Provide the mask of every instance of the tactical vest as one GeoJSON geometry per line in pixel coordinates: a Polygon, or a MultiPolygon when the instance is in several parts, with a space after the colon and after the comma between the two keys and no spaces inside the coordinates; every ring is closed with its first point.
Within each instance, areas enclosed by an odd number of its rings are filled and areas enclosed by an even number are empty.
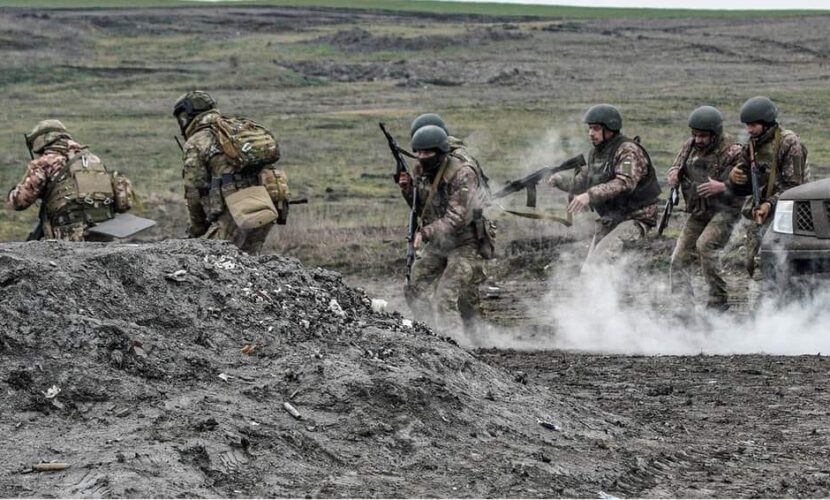
{"type": "MultiPolygon", "coordinates": [[[[775,181],[770,185],[770,175],[774,169],[776,178],[780,178],[782,172],[781,141],[786,137],[795,136],[794,132],[777,127],[773,127],[755,140],[755,161],[761,173],[760,183],[763,188],[762,197],[769,197],[772,193],[775,181]]],[[[809,180],[809,169],[807,165],[807,149],[799,140],[801,147],[801,153],[795,161],[796,176],[800,179],[801,183],[809,180]]]]}
{"type": "Polygon", "coordinates": [[[84,149],[68,157],[65,166],[48,182],[45,197],[46,215],[52,225],[56,227],[79,223],[92,224],[113,218],[115,195],[111,176],[104,164],[84,149]]]}
{"type": "Polygon", "coordinates": [[[656,202],[660,194],[660,187],[649,155],[636,139],[632,140],[618,133],[616,136],[606,141],[598,147],[594,148],[589,155],[588,166],[589,186],[594,186],[608,182],[616,177],[614,158],[619,148],[626,142],[633,142],[644,152],[648,166],[648,170],[646,174],[639,182],[633,191],[609,200],[594,207],[597,213],[602,217],[609,217],[616,220],[623,220],[627,214],[656,202]]]}
{"type": "MultiPolygon", "coordinates": [[[[686,211],[693,214],[702,215],[711,209],[725,206],[720,198],[713,198],[709,199],[701,197],[696,192],[699,185],[708,182],[710,178],[716,180],[725,181],[729,173],[728,166],[724,165],[723,160],[724,155],[733,142],[729,136],[721,135],[715,143],[703,149],[695,147],[693,139],[689,139],[684,146],[684,154],[681,166],[681,189],[686,205],[686,211]]],[[[740,198],[732,202],[732,206],[740,206],[742,200],[740,198]]]]}
{"type": "MultiPolygon", "coordinates": [[[[421,221],[421,227],[428,225],[446,215],[449,203],[448,180],[452,179],[467,163],[465,158],[450,152],[447,156],[445,168],[440,167],[436,175],[440,174],[441,178],[437,182],[425,175],[418,176],[416,180],[419,200],[419,213],[421,221]],[[433,193],[433,184],[436,188],[433,193]]],[[[476,241],[474,221],[467,225],[457,234],[453,236],[453,241],[445,242],[443,246],[451,247],[476,241]]],[[[481,185],[481,179],[477,176],[477,180],[481,185]]],[[[472,169],[478,174],[475,168],[472,169]]]]}

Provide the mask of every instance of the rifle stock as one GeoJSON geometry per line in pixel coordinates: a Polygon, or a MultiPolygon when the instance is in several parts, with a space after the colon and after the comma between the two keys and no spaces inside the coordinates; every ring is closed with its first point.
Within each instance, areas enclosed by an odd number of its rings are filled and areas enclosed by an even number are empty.
{"type": "Polygon", "coordinates": [[[527,194],[526,199],[526,205],[532,208],[536,206],[536,186],[543,178],[559,172],[570,170],[586,165],[584,156],[581,154],[577,156],[569,159],[557,166],[553,167],[544,167],[518,180],[510,181],[500,190],[492,195],[492,199],[498,199],[522,190],[526,190],[527,194]]]}

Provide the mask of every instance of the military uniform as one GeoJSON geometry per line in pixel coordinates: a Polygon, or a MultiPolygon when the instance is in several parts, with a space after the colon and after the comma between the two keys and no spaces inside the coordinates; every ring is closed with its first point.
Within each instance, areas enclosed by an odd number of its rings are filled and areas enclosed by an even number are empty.
{"type": "MultiPolygon", "coordinates": [[[[780,195],[786,190],[809,181],[810,171],[806,159],[806,152],[802,145],[798,136],[793,132],[774,125],[761,135],[750,139],[754,144],[756,162],[760,170],[761,203],[768,202],[771,206],[770,214],[760,227],[752,221],[747,230],[747,242],[746,265],[751,275],[756,266],[756,260],[762,237],[772,222],[776,204],[780,195]]],[[[750,150],[748,144],[743,147],[741,168],[749,180],[744,184],[735,184],[730,181],[726,184],[736,193],[742,195],[749,195],[745,202],[743,212],[744,216],[751,219],[753,199],[750,172],[750,150]]]]}
{"type": "Polygon", "coordinates": [[[573,175],[563,173],[557,174],[548,179],[549,184],[574,195],[588,193],[590,207],[600,216],[596,223],[594,241],[584,266],[597,264],[620,252],[624,248],[645,237],[649,228],[655,226],[658,212],[657,201],[660,191],[653,166],[644,148],[634,141],[619,133],[594,147],[589,155],[588,165],[576,171],[573,175]]]}
{"type": "Polygon", "coordinates": [[[691,285],[692,264],[698,258],[709,289],[708,307],[725,308],[727,303],[727,288],[719,270],[719,260],[717,252],[725,246],[740,215],[740,210],[744,199],[729,192],[707,198],[697,195],[698,186],[710,180],[725,181],[731,169],[741,163],[741,146],[733,142],[728,136],[715,135],[715,142],[703,148],[697,146],[692,137],[684,144],[670,169],[679,171],[680,184],[686,204],[686,211],[690,214],[680,233],[671,259],[670,276],[672,290],[693,297],[691,285]]]}
{"type": "Polygon", "coordinates": [[[272,225],[266,225],[256,229],[245,231],[238,226],[224,204],[224,196],[233,191],[260,184],[258,176],[254,174],[241,175],[223,151],[210,125],[221,117],[219,110],[211,109],[195,116],[183,132],[187,139],[183,149],[183,171],[184,191],[190,222],[189,233],[191,237],[231,241],[242,250],[254,254],[259,253],[272,225]]]}
{"type": "Polygon", "coordinates": [[[102,236],[85,234],[90,225],[113,218],[115,213],[129,211],[133,197],[132,183],[125,177],[108,171],[99,158],[82,145],[72,140],[61,123],[55,120],[48,120],[40,123],[28,137],[32,151],[37,157],[29,162],[23,180],[8,193],[7,207],[18,211],[26,209],[39,199],[45,205],[41,213],[45,238],[72,241],[106,241],[110,239],[102,236]]]}
{"type": "MultiPolygon", "coordinates": [[[[418,191],[418,195],[421,233],[424,243],[412,270],[411,283],[405,288],[405,296],[410,307],[418,318],[451,331],[459,331],[472,320],[477,311],[479,301],[478,287],[485,279],[482,259],[479,254],[478,240],[473,222],[474,212],[483,207],[481,183],[475,167],[462,156],[450,153],[445,158],[435,175],[426,175],[419,164],[413,170],[413,181],[418,191]]],[[[403,190],[404,197],[411,204],[411,190],[403,190]]]]}

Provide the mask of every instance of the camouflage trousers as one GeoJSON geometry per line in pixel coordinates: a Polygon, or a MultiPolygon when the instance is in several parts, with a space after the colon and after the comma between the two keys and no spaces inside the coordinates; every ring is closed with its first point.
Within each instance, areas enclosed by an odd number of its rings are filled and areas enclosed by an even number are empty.
{"type": "Polygon", "coordinates": [[[241,250],[249,254],[254,255],[259,254],[272,226],[270,224],[253,230],[245,231],[239,228],[234,221],[229,212],[226,211],[209,227],[205,234],[199,237],[205,239],[230,241],[241,250]]]}
{"type": "Polygon", "coordinates": [[[486,279],[483,262],[475,245],[464,245],[449,251],[432,250],[428,244],[413,266],[410,283],[404,290],[407,303],[417,319],[443,331],[461,332],[470,327],[473,319],[478,312],[479,300],[478,286],[486,279]]]}
{"type": "Polygon", "coordinates": [[[728,296],[726,284],[720,272],[720,257],[719,252],[728,242],[734,227],[740,216],[738,209],[727,209],[698,215],[690,215],[680,233],[672,256],[670,270],[671,292],[681,294],[689,298],[693,297],[692,282],[693,264],[698,261],[708,286],[708,307],[721,308],[726,307],[728,296]]]}
{"type": "Polygon", "coordinates": [[[638,242],[645,239],[650,228],[648,225],[636,220],[627,220],[614,224],[599,219],[596,224],[595,232],[589,252],[581,268],[581,272],[586,272],[591,268],[605,263],[609,263],[621,254],[624,249],[633,246],[638,242]]]}
{"type": "Polygon", "coordinates": [[[773,214],[770,214],[765,222],[759,226],[753,220],[748,224],[746,230],[746,242],[745,267],[750,278],[752,278],[759,263],[759,251],[763,237],[772,222],[773,214]]]}

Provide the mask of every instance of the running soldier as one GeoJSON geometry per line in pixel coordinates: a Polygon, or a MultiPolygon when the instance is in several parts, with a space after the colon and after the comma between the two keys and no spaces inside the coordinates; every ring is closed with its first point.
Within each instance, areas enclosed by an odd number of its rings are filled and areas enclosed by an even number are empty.
{"type": "Polygon", "coordinates": [[[617,108],[606,103],[590,107],[583,118],[588,127],[588,135],[593,147],[588,159],[588,165],[575,171],[574,175],[562,173],[551,176],[546,183],[570,193],[572,197],[568,207],[570,213],[575,214],[589,208],[597,212],[599,218],[596,222],[594,238],[583,268],[601,263],[618,254],[624,247],[644,238],[649,230],[656,225],[660,189],[654,168],[647,152],[639,143],[637,138],[630,139],[621,133],[622,117],[617,108]]]}
{"type": "Polygon", "coordinates": [[[777,200],[783,191],[809,181],[810,173],[807,161],[807,151],[794,132],[782,128],[778,123],[778,109],[768,97],[758,96],[748,99],[741,108],[740,117],[750,137],[743,149],[743,161],[731,170],[727,186],[735,193],[741,195],[752,195],[751,166],[755,162],[759,173],[759,206],[754,208],[753,196],[748,196],[742,212],[745,217],[752,221],[747,231],[747,239],[745,263],[748,274],[752,277],[757,266],[758,253],[763,236],[770,224],[777,200]]]}
{"type": "Polygon", "coordinates": [[[691,284],[693,263],[698,260],[709,288],[707,307],[723,311],[729,307],[727,288],[719,269],[720,265],[719,251],[725,246],[739,217],[744,198],[732,196],[725,183],[731,170],[740,164],[742,147],[723,131],[723,116],[715,107],[703,106],[692,111],[688,121],[692,137],[685,142],[668,172],[667,179],[671,187],[680,186],[689,216],[679,235],[671,261],[670,276],[672,290],[688,299],[693,297],[691,284]]]}
{"type": "Polygon", "coordinates": [[[46,238],[73,241],[108,241],[112,238],[86,232],[91,226],[114,218],[116,213],[123,213],[131,208],[134,197],[131,181],[116,172],[110,172],[98,157],[89,151],[88,147],[74,141],[64,125],[59,120],[46,120],[38,123],[26,138],[28,148],[32,157],[23,180],[9,192],[6,204],[7,208],[20,211],[30,207],[36,200],[41,200],[38,228],[30,235],[30,239],[46,238]]]}

